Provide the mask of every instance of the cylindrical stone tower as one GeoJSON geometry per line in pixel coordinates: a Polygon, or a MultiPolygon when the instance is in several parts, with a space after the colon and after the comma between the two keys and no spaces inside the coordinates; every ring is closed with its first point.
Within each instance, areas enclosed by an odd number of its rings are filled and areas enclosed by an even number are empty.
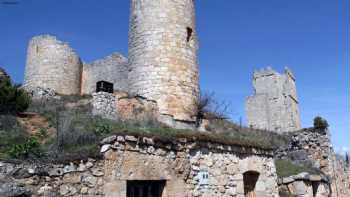
{"type": "Polygon", "coordinates": [[[29,44],[27,54],[27,58],[24,85],[24,89],[31,90],[37,87],[54,89],[57,93],[67,95],[76,94],[80,94],[82,63],[78,55],[67,44],[56,39],[56,37],[45,35],[33,37],[29,44]]]}
{"type": "Polygon", "coordinates": [[[195,11],[194,0],[131,0],[131,8],[129,38],[129,84],[130,92],[143,96],[149,99],[157,101],[161,115],[168,115],[172,117],[176,120],[187,121],[193,121],[195,110],[195,104],[198,98],[199,90],[197,56],[197,36],[195,28],[195,11]]]}

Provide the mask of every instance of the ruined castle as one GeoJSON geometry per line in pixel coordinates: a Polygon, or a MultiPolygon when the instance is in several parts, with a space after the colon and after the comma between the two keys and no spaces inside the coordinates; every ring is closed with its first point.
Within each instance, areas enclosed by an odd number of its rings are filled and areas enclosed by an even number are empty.
{"type": "Polygon", "coordinates": [[[29,43],[24,83],[24,87],[29,90],[39,87],[52,89],[61,94],[91,94],[96,91],[96,83],[100,81],[106,81],[113,84],[115,91],[123,91],[155,101],[158,107],[160,118],[165,121],[171,119],[182,122],[194,122],[195,106],[199,93],[199,82],[197,59],[197,36],[195,28],[194,0],[176,0],[167,2],[131,0],[129,43],[129,52],[128,59],[119,54],[113,54],[103,59],[90,63],[83,63],[76,52],[65,43],[57,40],[54,36],[45,35],[34,37],[29,43]]]}
{"type": "MultiPolygon", "coordinates": [[[[58,190],[61,196],[120,196],[127,197],[132,196],[213,197],[279,197],[279,188],[286,188],[291,193],[301,197],[348,197],[350,180],[347,167],[336,159],[330,140],[329,133],[320,133],[316,131],[303,130],[293,134],[293,141],[275,152],[262,146],[246,145],[183,137],[171,142],[167,141],[162,142],[150,137],[129,135],[113,135],[101,141],[102,160],[93,160],[83,161],[79,164],[49,166],[44,173],[35,172],[42,167],[25,166],[20,167],[0,162],[0,175],[12,176],[15,168],[28,168],[40,180],[38,184],[29,186],[38,193],[58,190]],[[304,173],[278,179],[275,164],[276,154],[278,158],[300,160],[299,162],[312,161],[312,165],[320,170],[325,176],[304,173]]],[[[75,51],[67,44],[50,35],[36,36],[29,42],[24,84],[25,89],[32,91],[39,87],[52,90],[61,95],[93,95],[92,104],[96,113],[109,118],[118,117],[134,109],[127,108],[131,102],[134,107],[138,105],[156,112],[159,121],[178,128],[191,128],[195,121],[196,105],[199,95],[199,72],[197,58],[198,42],[195,24],[195,0],[130,0],[131,4],[128,59],[119,53],[114,53],[102,59],[87,63],[83,62],[75,51]],[[103,81],[113,85],[112,94],[97,93],[98,83],[103,81]]],[[[247,98],[246,107],[248,125],[253,128],[272,131],[281,133],[300,130],[301,126],[295,77],[288,68],[281,74],[269,68],[255,71],[253,78],[254,95],[247,98]]]]}

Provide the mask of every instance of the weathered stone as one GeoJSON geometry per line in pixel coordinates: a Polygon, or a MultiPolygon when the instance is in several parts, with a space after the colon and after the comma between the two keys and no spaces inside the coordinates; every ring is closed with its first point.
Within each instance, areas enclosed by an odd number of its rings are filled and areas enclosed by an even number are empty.
{"type": "Polygon", "coordinates": [[[52,169],[48,172],[50,176],[54,177],[61,176],[64,174],[64,170],[60,168],[55,168],[53,169],[52,169]]]}
{"type": "Polygon", "coordinates": [[[113,135],[112,136],[105,138],[101,141],[101,144],[112,144],[117,138],[117,136],[113,135]]]}
{"type": "Polygon", "coordinates": [[[291,71],[286,67],[285,74],[281,75],[269,67],[267,69],[263,69],[254,73],[254,82],[255,95],[247,98],[246,105],[246,110],[248,122],[248,125],[254,128],[281,132],[301,130],[301,124],[298,106],[298,101],[295,83],[295,79],[291,71]]]}
{"type": "Polygon", "coordinates": [[[110,144],[106,144],[102,146],[100,152],[103,153],[107,152],[110,148],[112,146],[110,144]]]}
{"type": "Polygon", "coordinates": [[[29,190],[23,187],[21,187],[17,185],[14,183],[7,182],[7,183],[0,182],[0,196],[3,197],[15,197],[19,196],[24,197],[31,197],[32,192],[29,190]]]}
{"type": "Polygon", "coordinates": [[[47,35],[33,37],[29,44],[28,50],[24,84],[25,89],[32,90],[38,87],[52,89],[57,93],[70,95],[73,94],[80,94],[82,62],[77,54],[69,47],[67,43],[64,43],[56,39],[56,37],[47,35]]]}

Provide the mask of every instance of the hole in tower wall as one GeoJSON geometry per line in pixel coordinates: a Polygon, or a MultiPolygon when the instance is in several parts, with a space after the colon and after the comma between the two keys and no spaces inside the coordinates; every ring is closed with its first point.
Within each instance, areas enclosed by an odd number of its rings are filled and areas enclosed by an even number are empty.
{"type": "Polygon", "coordinates": [[[192,38],[193,33],[193,29],[189,27],[187,27],[187,42],[189,42],[192,38]]]}

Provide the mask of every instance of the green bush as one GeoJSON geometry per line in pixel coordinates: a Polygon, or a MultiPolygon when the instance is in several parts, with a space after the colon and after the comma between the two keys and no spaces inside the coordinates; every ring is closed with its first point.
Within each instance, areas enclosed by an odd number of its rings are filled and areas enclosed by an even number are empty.
{"type": "Polygon", "coordinates": [[[38,138],[33,137],[31,137],[27,139],[25,143],[21,144],[13,144],[8,151],[8,153],[11,157],[16,158],[28,158],[30,154],[31,155],[40,156],[40,144],[37,139],[38,138]]]}
{"type": "Polygon", "coordinates": [[[328,120],[326,120],[323,118],[318,116],[314,118],[314,128],[324,130],[328,129],[329,125],[327,121],[328,120]]]}
{"type": "Polygon", "coordinates": [[[29,94],[22,89],[20,89],[20,85],[12,84],[11,79],[7,77],[3,77],[1,78],[0,79],[0,113],[3,114],[12,114],[25,111],[28,108],[31,101],[29,94]]]}
{"type": "Polygon", "coordinates": [[[112,124],[107,121],[103,120],[100,120],[95,122],[93,130],[96,135],[99,136],[100,136],[104,135],[109,134],[111,133],[113,129],[112,124]]]}

